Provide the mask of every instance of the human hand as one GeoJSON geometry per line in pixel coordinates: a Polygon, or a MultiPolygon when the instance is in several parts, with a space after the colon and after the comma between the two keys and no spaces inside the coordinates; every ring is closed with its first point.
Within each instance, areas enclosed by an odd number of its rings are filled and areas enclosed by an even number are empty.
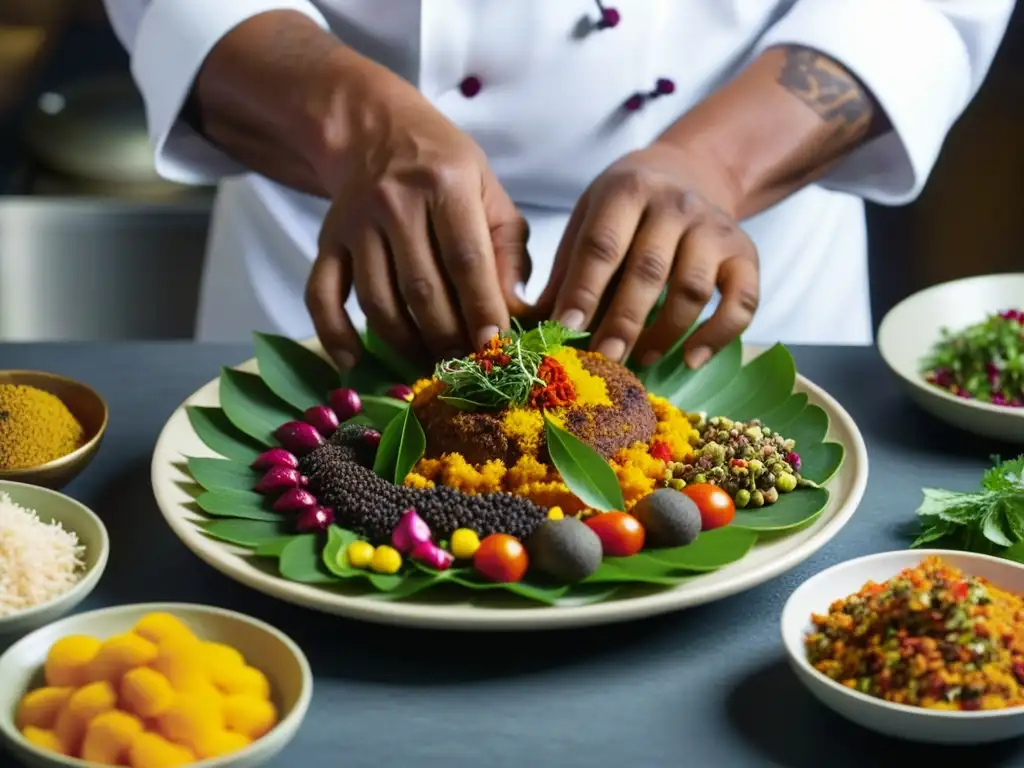
{"type": "Polygon", "coordinates": [[[344,136],[346,151],[331,159],[322,176],[333,200],[320,234],[318,255],[307,282],[306,302],[321,343],[343,369],[355,365],[363,345],[343,305],[353,287],[370,329],[401,354],[426,362],[463,353],[510,326],[510,318],[522,305],[515,297],[515,287],[529,279],[530,263],[526,249],[527,225],[489,167],[482,150],[405,82],[394,79],[369,89],[360,104],[360,121],[353,121],[355,136],[344,136]]]}
{"type": "Polygon", "coordinates": [[[699,367],[745,330],[757,309],[759,290],[758,257],[753,243],[735,222],[736,196],[726,175],[675,147],[658,143],[625,156],[606,169],[589,187],[578,202],[560,244],[549,282],[537,305],[564,324],[587,329],[602,306],[607,307],[594,334],[592,347],[615,361],[625,361],[632,351],[642,365],[651,365],[692,326],[718,287],[722,299],[713,315],[694,332],[685,345],[685,360],[691,368],[699,367]],[[667,285],[667,297],[651,326],[645,330],[645,321],[667,285]]]}

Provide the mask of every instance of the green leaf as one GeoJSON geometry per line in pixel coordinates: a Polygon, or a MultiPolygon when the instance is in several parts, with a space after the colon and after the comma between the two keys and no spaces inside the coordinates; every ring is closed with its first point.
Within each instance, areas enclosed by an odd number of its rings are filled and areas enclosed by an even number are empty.
{"type": "Polygon", "coordinates": [[[544,586],[527,582],[497,583],[488,581],[468,567],[464,569],[450,569],[451,574],[447,580],[471,589],[483,591],[491,590],[508,592],[524,598],[548,605],[555,605],[560,597],[566,594],[570,589],[569,585],[544,586]]]}
{"type": "Polygon", "coordinates": [[[425,452],[426,446],[426,437],[422,426],[411,408],[405,408],[401,415],[391,421],[382,433],[373,468],[375,473],[396,485],[402,485],[406,477],[425,452]]]}
{"type": "Polygon", "coordinates": [[[971,497],[975,495],[941,489],[922,488],[923,499],[916,511],[917,515],[925,516],[940,515],[947,510],[963,505],[966,497],[971,497]]]}
{"type": "Polygon", "coordinates": [[[381,574],[353,567],[349,563],[347,553],[349,545],[361,537],[349,530],[336,526],[331,526],[328,530],[328,539],[322,553],[323,564],[328,571],[335,576],[342,579],[358,578],[367,580],[379,591],[388,592],[398,588],[408,577],[406,573],[388,574],[381,574]]]}
{"type": "Polygon", "coordinates": [[[741,559],[747,554],[757,541],[758,537],[755,531],[730,525],[700,534],[696,540],[690,545],[664,549],[652,549],[647,551],[647,556],[678,569],[703,572],[711,572],[741,559]]]}
{"type": "Polygon", "coordinates": [[[800,392],[792,394],[784,403],[761,418],[762,425],[766,426],[778,433],[787,436],[784,431],[802,412],[808,406],[808,394],[800,392]]]}
{"type": "Polygon", "coordinates": [[[602,511],[625,510],[625,504],[621,488],[614,470],[593,448],[562,429],[545,417],[547,448],[553,464],[569,490],[590,508],[602,511]]]}
{"type": "Polygon", "coordinates": [[[282,549],[278,562],[279,573],[286,579],[294,582],[315,584],[320,583],[328,583],[334,581],[334,576],[325,568],[321,554],[321,538],[315,534],[304,534],[295,537],[282,549]]]}
{"type": "Polygon", "coordinates": [[[793,529],[812,521],[826,508],[830,494],[825,488],[801,488],[792,492],[781,494],[775,503],[758,508],[737,510],[736,516],[731,525],[737,528],[763,532],[778,532],[793,529]]]}
{"type": "Polygon", "coordinates": [[[278,444],[273,434],[279,426],[287,422],[301,419],[301,413],[279,399],[257,375],[228,368],[223,368],[219,388],[221,405],[227,417],[238,429],[268,446],[278,444]]]}
{"type": "Polygon", "coordinates": [[[824,410],[812,404],[805,407],[802,412],[778,433],[784,437],[795,441],[795,450],[802,458],[804,450],[821,443],[825,438],[829,425],[829,419],[824,410]]]}
{"type": "Polygon", "coordinates": [[[1000,553],[1000,557],[1020,563],[1024,563],[1024,541],[1018,541],[1017,543],[1000,553]]]}
{"type": "Polygon", "coordinates": [[[795,364],[789,351],[782,344],[777,344],[743,367],[738,374],[722,389],[700,405],[698,409],[715,415],[726,416],[732,419],[745,421],[779,407],[791,396],[796,376],[795,364]]]}
{"type": "Polygon", "coordinates": [[[326,403],[330,392],[340,386],[341,377],[337,369],[322,357],[296,341],[277,335],[254,333],[253,338],[260,377],[269,389],[284,402],[301,411],[326,403]]]}
{"type": "MultiPolygon", "coordinates": [[[[279,558],[284,549],[296,536],[296,534],[290,534],[274,537],[263,541],[255,547],[254,552],[255,556],[279,558]]],[[[287,527],[283,522],[280,527],[283,528],[287,527]]]]}
{"type": "Polygon", "coordinates": [[[430,367],[421,367],[405,356],[398,353],[371,330],[367,329],[363,334],[363,340],[364,348],[385,368],[399,381],[410,384],[416,380],[430,375],[430,367]]]}
{"type": "Polygon", "coordinates": [[[354,388],[361,396],[370,395],[382,395],[397,382],[397,374],[393,371],[371,349],[365,349],[365,353],[360,358],[355,368],[350,371],[341,372],[342,386],[354,388]]]}
{"type": "Polygon", "coordinates": [[[282,537],[286,527],[283,521],[271,522],[241,519],[223,519],[203,521],[197,525],[206,535],[223,542],[243,547],[257,549],[282,537]]]}
{"type": "Polygon", "coordinates": [[[796,449],[801,459],[801,473],[803,477],[816,483],[822,485],[830,481],[842,464],[845,454],[845,450],[842,444],[827,442],[818,444],[804,451],[796,449]]]}
{"type": "Polygon", "coordinates": [[[247,495],[253,493],[253,486],[259,479],[259,474],[245,465],[226,460],[194,457],[189,457],[187,463],[189,472],[194,480],[208,491],[239,492],[247,495]]]}
{"type": "Polygon", "coordinates": [[[692,370],[683,362],[681,341],[677,351],[666,355],[650,369],[653,386],[646,386],[649,392],[667,399],[675,406],[687,412],[704,411],[703,404],[717,392],[722,391],[737,375],[741,368],[742,344],[737,339],[722,350],[700,369],[692,370]]]}
{"type": "Polygon", "coordinates": [[[384,601],[394,601],[406,599],[431,587],[450,580],[447,571],[429,573],[430,575],[411,572],[403,576],[399,584],[374,596],[377,599],[384,601]]]}
{"type": "Polygon", "coordinates": [[[364,423],[382,432],[397,417],[409,410],[409,402],[385,396],[366,395],[361,397],[362,409],[361,416],[365,417],[364,423]]]}
{"type": "Polygon", "coordinates": [[[921,532],[918,536],[911,544],[911,548],[916,548],[939,541],[950,535],[955,528],[955,525],[943,520],[933,518],[929,518],[922,526],[921,532]]]}
{"type": "Polygon", "coordinates": [[[194,406],[187,406],[186,411],[192,428],[205,445],[215,452],[232,460],[248,464],[266,450],[266,446],[260,443],[234,426],[221,408],[194,406]]]}
{"type": "Polygon", "coordinates": [[[1004,526],[1004,515],[1002,505],[996,505],[984,518],[982,529],[983,534],[988,540],[1001,547],[1010,547],[1014,543],[1006,534],[1004,526]]]}
{"type": "Polygon", "coordinates": [[[282,520],[282,515],[264,507],[265,501],[263,497],[257,494],[225,493],[214,491],[208,491],[196,498],[196,504],[210,516],[274,522],[282,520]]]}
{"type": "Polygon", "coordinates": [[[598,569],[584,580],[583,584],[650,584],[668,586],[673,586],[692,576],[693,572],[682,572],[642,553],[629,558],[605,558],[598,569]]]}

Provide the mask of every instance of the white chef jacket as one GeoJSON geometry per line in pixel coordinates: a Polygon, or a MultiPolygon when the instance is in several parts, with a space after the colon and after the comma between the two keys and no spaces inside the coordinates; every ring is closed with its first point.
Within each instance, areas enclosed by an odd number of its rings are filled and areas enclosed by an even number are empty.
{"type": "MultiPolygon", "coordinates": [[[[198,322],[200,340],[246,340],[254,329],[301,337],[314,334],[302,297],[327,203],[248,172],[182,122],[179,113],[204,58],[222,36],[249,17],[274,9],[298,10],[332,31],[340,40],[416,85],[429,101],[484,149],[498,177],[530,224],[534,274],[524,294],[533,300],[543,287],[571,208],[589,183],[615,159],[652,141],[683,114],[771,45],[796,44],[819,50],[843,64],[865,84],[888,115],[893,130],[849,154],[821,180],[742,224],[760,253],[762,304],[745,339],[755,343],[871,343],[871,330],[863,198],[888,205],[911,202],[923,187],[946,135],[980,85],[1007,26],[1014,0],[609,0],[621,17],[616,27],[585,30],[600,12],[594,0],[105,0],[115,30],[131,54],[131,69],[145,101],[158,172],[167,179],[191,184],[222,182],[215,207],[198,322]],[[658,78],[672,79],[676,90],[630,113],[621,107],[630,95],[652,91],[658,78]],[[460,86],[468,76],[479,79],[480,92],[468,96],[460,86]]],[[[353,295],[347,306],[358,325],[365,322],[353,295]]]]}

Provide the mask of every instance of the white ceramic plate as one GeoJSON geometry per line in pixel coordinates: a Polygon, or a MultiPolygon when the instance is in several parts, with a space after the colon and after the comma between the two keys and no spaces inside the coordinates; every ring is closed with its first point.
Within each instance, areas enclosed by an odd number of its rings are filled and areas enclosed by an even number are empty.
{"type": "Polygon", "coordinates": [[[1003,274],[968,278],[936,285],[912,295],[890,310],[880,325],[877,342],[880,353],[888,366],[899,378],[911,398],[934,416],[958,428],[987,437],[1024,444],[1024,408],[1010,408],[964,399],[925,382],[920,373],[920,365],[938,339],[944,326],[955,331],[981,321],[994,312],[1024,307],[1024,274],[1003,274]]]}
{"type": "MultiPolygon", "coordinates": [[[[156,444],[150,473],[157,502],[171,529],[199,558],[231,578],[281,600],[356,619],[412,626],[465,630],[533,630],[604,624],[664,613],[718,600],[761,584],[799,564],[834,537],[854,513],[865,491],[869,463],[863,438],[849,414],[822,389],[798,375],[795,390],[808,393],[810,401],[826,410],[830,420],[828,439],[845,445],[845,461],[828,486],[831,502],[814,524],[790,535],[759,544],[741,561],[673,588],[649,594],[586,605],[573,605],[570,601],[553,607],[505,607],[496,599],[494,605],[482,604],[480,592],[473,595],[474,603],[431,603],[428,591],[421,600],[387,602],[364,597],[346,595],[332,589],[286,581],[250,563],[245,550],[211,540],[194,525],[196,515],[187,506],[192,499],[181,483],[188,479],[178,467],[188,456],[215,456],[193,431],[183,405],[172,414],[156,444]]],[[[217,379],[193,394],[184,405],[219,406],[217,379]]],[[[256,373],[256,360],[249,360],[238,368],[256,373]]],[[[756,356],[757,350],[744,350],[748,357],[756,356]]]]}
{"type": "Polygon", "coordinates": [[[931,710],[887,702],[843,686],[815,670],[807,660],[802,640],[812,628],[811,613],[825,614],[832,602],[856,592],[869,580],[882,583],[929,555],[938,555],[967,574],[986,578],[994,585],[1010,592],[1024,593],[1024,566],[1013,562],[983,555],[939,550],[902,550],[866,556],[841,563],[811,577],[793,592],[783,610],[781,622],[782,637],[792,668],[816,698],[842,716],[862,726],[890,736],[915,741],[945,744],[977,744],[1002,740],[1024,735],[1024,707],[982,711],[951,711],[931,710]]]}

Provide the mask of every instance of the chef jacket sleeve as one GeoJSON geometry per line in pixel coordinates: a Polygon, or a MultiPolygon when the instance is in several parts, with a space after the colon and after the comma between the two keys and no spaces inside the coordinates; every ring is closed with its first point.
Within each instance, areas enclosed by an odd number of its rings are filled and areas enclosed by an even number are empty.
{"type": "Polygon", "coordinates": [[[181,119],[181,111],[203,62],[218,41],[242,22],[261,13],[277,10],[294,10],[305,14],[325,28],[328,23],[312,3],[305,0],[104,0],[115,33],[130,54],[132,74],[144,100],[150,137],[155,150],[156,171],[166,179],[186,184],[210,184],[227,175],[241,173],[247,170],[203,138],[181,119]]]}
{"type": "Polygon", "coordinates": [[[769,28],[759,42],[755,54],[775,45],[797,45],[817,50],[843,65],[863,83],[887,114],[892,130],[850,153],[821,180],[822,185],[892,206],[912,201],[925,184],[947,134],[980,87],[1006,30],[1015,0],[796,0],[788,12],[769,28]]]}

